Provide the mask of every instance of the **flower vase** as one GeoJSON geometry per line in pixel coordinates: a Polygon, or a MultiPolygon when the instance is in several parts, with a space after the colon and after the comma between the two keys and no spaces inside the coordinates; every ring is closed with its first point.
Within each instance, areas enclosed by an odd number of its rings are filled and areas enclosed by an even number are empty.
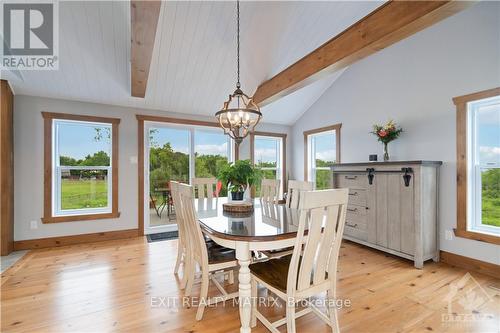
{"type": "Polygon", "coordinates": [[[384,161],[389,161],[388,145],[388,143],[384,143],[384,155],[383,157],[384,161]]]}

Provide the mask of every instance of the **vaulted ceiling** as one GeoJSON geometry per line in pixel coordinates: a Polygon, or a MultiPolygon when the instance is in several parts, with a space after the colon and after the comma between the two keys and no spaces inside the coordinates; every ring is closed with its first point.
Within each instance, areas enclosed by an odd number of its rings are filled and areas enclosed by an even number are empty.
{"type": "MultiPolygon", "coordinates": [[[[211,116],[221,107],[228,94],[234,90],[236,75],[235,2],[196,2],[170,1],[162,3],[145,99],[130,97],[130,4],[126,1],[62,1],[59,6],[59,53],[60,65],[58,71],[42,71],[2,72],[2,77],[10,80],[16,94],[32,95],[162,110],[182,113],[211,116]]],[[[241,2],[241,66],[242,84],[244,91],[251,95],[260,83],[276,74],[348,27],[378,7],[383,2],[264,2],[241,2]]],[[[263,108],[264,122],[293,124],[341,74],[337,72],[263,108]]]]}

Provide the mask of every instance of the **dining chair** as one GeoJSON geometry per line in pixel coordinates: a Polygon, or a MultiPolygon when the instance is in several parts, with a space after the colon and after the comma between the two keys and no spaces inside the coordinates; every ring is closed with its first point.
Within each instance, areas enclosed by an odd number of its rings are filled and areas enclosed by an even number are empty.
{"type": "Polygon", "coordinates": [[[178,184],[178,195],[182,213],[182,219],[184,223],[188,241],[188,245],[186,255],[186,262],[187,282],[185,290],[185,295],[190,296],[195,277],[196,264],[199,266],[201,275],[201,287],[199,304],[196,316],[196,320],[201,320],[203,316],[204,310],[206,305],[211,305],[231,299],[238,296],[238,292],[228,293],[217,279],[220,276],[230,275],[230,285],[234,282],[231,274],[238,265],[235,255],[235,251],[206,241],[199,224],[194,206],[194,200],[193,187],[188,185],[178,184]],[[222,295],[208,299],[208,288],[211,280],[222,295]]]}
{"type": "Polygon", "coordinates": [[[261,191],[261,200],[265,202],[272,202],[277,203],[279,194],[280,180],[272,179],[262,179],[260,193],[261,191]]]}
{"type": "Polygon", "coordinates": [[[181,264],[184,264],[184,272],[183,276],[181,280],[181,289],[185,289],[187,281],[186,267],[185,266],[187,246],[187,241],[185,224],[182,219],[180,200],[178,187],[179,183],[175,181],[171,181],[170,184],[171,190],[171,194],[173,201],[174,208],[176,212],[176,221],[178,228],[177,258],[175,264],[174,273],[177,275],[181,264]]]}
{"type": "Polygon", "coordinates": [[[204,198],[211,199],[215,197],[218,197],[217,184],[217,179],[215,178],[192,178],[191,181],[191,185],[193,186],[193,190],[197,190],[198,192],[198,197],[199,199],[204,198]]]}
{"type": "MultiPolygon", "coordinates": [[[[285,205],[290,208],[297,209],[299,205],[301,198],[301,192],[305,191],[309,191],[313,190],[313,183],[311,182],[305,181],[289,180],[288,185],[288,191],[285,205]]],[[[287,248],[272,250],[267,250],[261,251],[268,259],[277,258],[292,254],[293,247],[287,247],[287,248]]]]}
{"type": "Polygon", "coordinates": [[[313,191],[313,183],[307,181],[289,180],[287,190],[288,190],[286,200],[286,204],[288,207],[298,209],[300,200],[300,195],[301,191],[313,191]]]}
{"type": "Polygon", "coordinates": [[[257,319],[273,333],[279,332],[278,327],[287,324],[287,333],[295,333],[295,319],[308,313],[313,312],[329,325],[333,332],[340,332],[337,311],[335,304],[336,294],[337,267],[340,247],[344,229],[348,199],[348,189],[335,189],[331,190],[309,191],[303,193],[299,207],[300,214],[297,235],[292,255],[248,265],[252,278],[251,283],[253,300],[257,295],[257,285],[262,285],[286,302],[286,318],[271,322],[264,317],[258,310],[256,302],[252,303],[252,328],[256,325],[257,319]],[[309,301],[309,298],[325,291],[327,292],[326,305],[326,314],[309,301]],[[296,302],[308,306],[296,313],[296,302]]]}

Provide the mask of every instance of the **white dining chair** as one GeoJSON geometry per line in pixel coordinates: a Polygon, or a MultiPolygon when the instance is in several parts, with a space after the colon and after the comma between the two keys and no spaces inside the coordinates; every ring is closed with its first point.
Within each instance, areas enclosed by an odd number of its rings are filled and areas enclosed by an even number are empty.
{"type": "Polygon", "coordinates": [[[232,272],[238,265],[234,250],[226,248],[207,242],[202,232],[199,224],[194,206],[194,200],[193,187],[188,185],[178,184],[178,191],[179,201],[181,208],[182,219],[186,228],[188,241],[186,256],[186,266],[187,281],[185,292],[185,296],[190,296],[196,274],[195,272],[197,264],[199,266],[201,275],[201,287],[199,304],[196,316],[196,320],[201,320],[203,316],[204,310],[206,305],[212,305],[238,296],[238,292],[228,293],[216,278],[230,274],[230,279],[229,283],[232,284],[232,272]],[[222,295],[208,299],[208,288],[211,280],[222,295]]]}
{"type": "Polygon", "coordinates": [[[192,178],[191,181],[191,185],[193,186],[193,190],[197,190],[198,192],[198,198],[200,199],[204,198],[209,199],[211,199],[215,197],[218,197],[217,188],[217,179],[215,178],[192,178]]]}
{"type": "Polygon", "coordinates": [[[277,203],[278,201],[279,192],[280,184],[280,180],[270,179],[262,179],[260,193],[260,197],[263,202],[270,202],[277,203]]]}
{"type": "MultiPolygon", "coordinates": [[[[187,231],[185,229],[185,224],[182,219],[179,193],[178,188],[179,183],[171,180],[170,184],[171,192],[174,208],[176,212],[176,221],[178,228],[177,258],[175,264],[174,273],[177,275],[181,264],[186,264],[185,263],[186,249],[188,240],[186,238],[187,231]]],[[[184,272],[183,276],[181,280],[181,289],[185,289],[186,284],[187,280],[186,270],[184,265],[184,272]]]]}
{"type": "Polygon", "coordinates": [[[336,189],[332,190],[309,191],[304,192],[299,206],[300,214],[297,236],[292,255],[253,264],[249,266],[252,278],[251,284],[253,300],[257,295],[257,286],[261,284],[286,302],[286,318],[271,322],[262,315],[258,310],[256,302],[253,302],[251,323],[254,328],[257,319],[273,333],[279,332],[278,327],[287,324],[287,333],[295,333],[295,319],[304,315],[313,312],[328,324],[334,332],[340,332],[338,318],[337,309],[335,305],[338,257],[344,229],[348,199],[348,189],[336,189]],[[327,292],[326,306],[326,314],[309,301],[309,298],[325,291],[327,292]],[[296,305],[298,301],[308,306],[296,313],[296,305]]]}
{"type": "Polygon", "coordinates": [[[288,207],[297,209],[299,207],[300,197],[302,191],[309,191],[313,190],[313,183],[307,181],[289,180],[288,182],[287,193],[286,204],[288,207]]]}
{"type": "MultiPolygon", "coordinates": [[[[293,209],[298,209],[301,198],[301,192],[305,191],[309,191],[313,190],[313,183],[311,182],[305,181],[289,180],[288,185],[288,191],[286,201],[286,206],[293,209]]],[[[272,250],[267,250],[261,251],[268,259],[277,258],[292,254],[293,250],[292,246],[287,248],[272,250]]]]}
{"type": "MultiPolygon", "coordinates": [[[[185,289],[188,281],[188,273],[186,267],[186,254],[188,250],[189,245],[188,244],[189,239],[187,236],[188,230],[187,232],[186,226],[183,220],[183,216],[181,208],[179,192],[178,188],[179,182],[171,181],[170,184],[173,203],[177,213],[176,217],[176,221],[178,228],[178,242],[177,257],[174,270],[174,274],[178,275],[179,270],[181,264],[184,265],[184,273],[181,279],[180,284],[180,289],[185,289]]],[[[210,239],[205,237],[205,241],[209,247],[216,247],[223,248],[217,244],[210,239]]],[[[234,274],[232,270],[225,277],[230,283],[234,283],[234,274]]]]}

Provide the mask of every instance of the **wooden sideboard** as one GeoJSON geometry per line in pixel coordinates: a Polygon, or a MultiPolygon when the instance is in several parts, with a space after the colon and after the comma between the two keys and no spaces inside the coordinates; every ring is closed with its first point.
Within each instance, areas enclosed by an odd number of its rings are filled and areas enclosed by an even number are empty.
{"type": "Polygon", "coordinates": [[[422,268],[424,261],[431,259],[439,262],[438,198],[439,168],[442,162],[436,161],[393,161],[385,162],[352,163],[338,164],[332,167],[332,183],[334,188],[349,188],[349,203],[344,234],[344,238],[371,247],[414,261],[415,267],[422,268]]]}

